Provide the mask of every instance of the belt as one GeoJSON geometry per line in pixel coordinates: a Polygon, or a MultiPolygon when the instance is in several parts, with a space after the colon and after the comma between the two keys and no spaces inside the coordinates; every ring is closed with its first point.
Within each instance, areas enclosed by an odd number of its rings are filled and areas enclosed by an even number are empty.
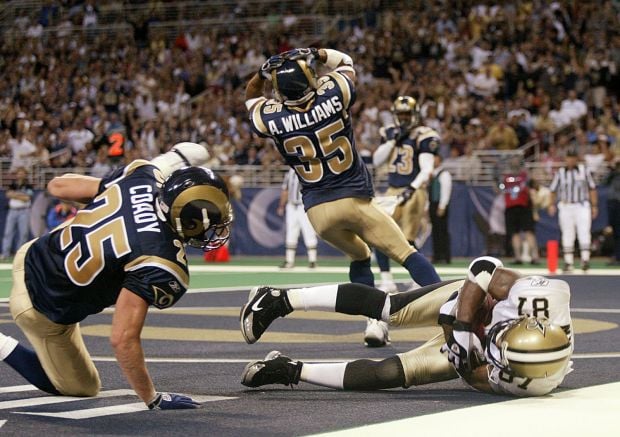
{"type": "Polygon", "coordinates": [[[31,206],[27,206],[23,207],[13,208],[8,208],[11,210],[20,210],[29,209],[30,207],[31,206]]]}

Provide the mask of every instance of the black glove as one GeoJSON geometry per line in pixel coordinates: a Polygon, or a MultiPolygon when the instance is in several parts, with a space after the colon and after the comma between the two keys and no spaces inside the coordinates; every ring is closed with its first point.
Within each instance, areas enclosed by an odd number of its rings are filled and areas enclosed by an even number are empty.
{"type": "Polygon", "coordinates": [[[396,145],[401,145],[404,140],[408,138],[409,134],[409,131],[401,128],[396,135],[395,139],[396,143],[396,145]]]}
{"type": "Polygon", "coordinates": [[[397,200],[399,205],[401,205],[405,204],[408,200],[410,200],[414,193],[415,193],[416,189],[410,186],[409,186],[402,192],[397,196],[397,200]]]}
{"type": "Polygon", "coordinates": [[[453,330],[445,345],[441,347],[441,352],[447,352],[449,361],[459,373],[469,373],[483,360],[484,352],[480,341],[476,335],[471,331],[471,327],[467,324],[456,321],[453,326],[453,330]]]}
{"type": "Polygon", "coordinates": [[[296,48],[280,54],[284,59],[289,60],[296,60],[301,59],[307,62],[314,60],[319,58],[319,50],[315,48],[296,48]]]}
{"type": "Polygon", "coordinates": [[[149,409],[171,410],[176,409],[193,409],[201,407],[201,403],[195,401],[191,398],[187,396],[179,394],[162,392],[163,393],[157,393],[155,397],[148,405],[149,409]]]}
{"type": "Polygon", "coordinates": [[[271,71],[279,67],[284,63],[285,59],[280,55],[274,55],[269,58],[266,62],[262,64],[258,73],[265,80],[271,80],[271,71]]]}

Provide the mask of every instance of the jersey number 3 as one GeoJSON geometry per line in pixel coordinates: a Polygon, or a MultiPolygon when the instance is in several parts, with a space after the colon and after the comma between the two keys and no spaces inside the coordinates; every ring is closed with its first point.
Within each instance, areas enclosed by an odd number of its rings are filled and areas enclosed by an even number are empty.
{"type": "Polygon", "coordinates": [[[131,251],[122,215],[101,225],[101,223],[119,211],[122,204],[122,197],[120,187],[113,185],[94,200],[96,207],[79,211],[69,226],[65,227],[61,232],[60,239],[62,251],[68,248],[74,243],[72,231],[78,227],[85,228],[83,238],[69,250],[65,258],[65,271],[72,282],[79,286],[88,286],[103,269],[105,265],[105,258],[103,245],[105,241],[109,240],[115,255],[118,259],[131,251]],[[85,253],[87,256],[84,260],[85,253]]]}
{"type": "MultiPolygon", "coordinates": [[[[336,136],[345,128],[343,120],[338,120],[315,132],[323,157],[332,156],[326,159],[327,166],[333,174],[340,174],[349,169],[352,165],[354,160],[353,150],[351,144],[346,136],[336,136]]],[[[297,136],[288,139],[283,142],[283,146],[287,154],[297,155],[302,162],[301,166],[296,164],[295,169],[300,178],[309,183],[319,182],[323,176],[323,167],[320,158],[317,158],[317,151],[312,139],[307,136],[297,136]]]]}

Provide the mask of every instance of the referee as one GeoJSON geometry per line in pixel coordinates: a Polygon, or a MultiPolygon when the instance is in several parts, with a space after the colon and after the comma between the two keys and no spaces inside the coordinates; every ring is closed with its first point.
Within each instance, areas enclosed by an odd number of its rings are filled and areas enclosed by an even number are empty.
{"type": "Polygon", "coordinates": [[[301,187],[295,171],[291,168],[286,175],[282,183],[280,200],[277,213],[280,217],[286,213],[286,232],[285,243],[286,247],[285,262],[279,267],[284,269],[293,268],[295,264],[295,257],[300,233],[302,234],[307,251],[310,269],[316,267],[317,255],[317,237],[305,211],[302,201],[301,187]]]}
{"type": "Polygon", "coordinates": [[[561,230],[564,261],[563,273],[572,272],[574,261],[574,254],[575,236],[579,242],[581,261],[581,268],[585,273],[589,268],[591,237],[591,223],[598,213],[598,198],[595,184],[590,172],[583,163],[578,163],[578,151],[571,147],[567,152],[566,159],[566,165],[557,171],[550,186],[551,196],[551,203],[547,210],[550,216],[555,215],[556,209],[555,203],[559,197],[559,202],[557,207],[559,224],[561,230]]]}

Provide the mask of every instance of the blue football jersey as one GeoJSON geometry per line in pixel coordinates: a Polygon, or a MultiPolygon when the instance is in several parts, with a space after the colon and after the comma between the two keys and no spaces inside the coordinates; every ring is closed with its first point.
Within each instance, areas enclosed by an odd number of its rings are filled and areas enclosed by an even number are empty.
{"type": "MultiPolygon", "coordinates": [[[[388,161],[388,185],[391,187],[405,187],[410,185],[420,172],[419,157],[420,153],[426,153],[437,154],[439,147],[439,136],[437,132],[430,128],[425,126],[421,126],[416,128],[397,146],[393,148],[388,161]]],[[[398,136],[400,128],[393,126],[380,129],[381,135],[381,142],[383,143],[398,136]]]]}
{"type": "Polygon", "coordinates": [[[27,252],[25,260],[25,282],[34,307],[54,322],[62,324],[75,323],[114,304],[123,287],[140,296],[151,305],[161,308],[172,306],[185,292],[190,281],[183,244],[169,226],[158,218],[155,207],[159,185],[164,181],[160,171],[147,161],[137,160],[125,167],[120,168],[101,182],[98,195],[72,219],[35,241],[27,252]]]}
{"type": "Polygon", "coordinates": [[[307,108],[303,109],[288,107],[275,100],[262,99],[250,110],[250,119],[253,130],[260,136],[273,138],[278,150],[288,165],[295,169],[301,183],[304,206],[306,210],[318,204],[348,197],[370,198],[374,194],[370,173],[357,152],[349,110],[355,99],[355,90],[353,84],[345,75],[335,71],[319,78],[316,95],[307,108]]]}

